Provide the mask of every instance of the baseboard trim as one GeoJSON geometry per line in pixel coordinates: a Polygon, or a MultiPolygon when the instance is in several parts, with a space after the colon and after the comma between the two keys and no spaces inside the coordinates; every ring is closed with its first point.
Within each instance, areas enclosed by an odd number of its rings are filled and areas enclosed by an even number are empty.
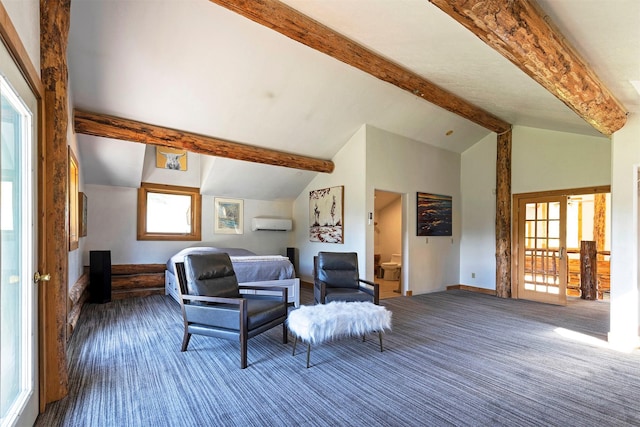
{"type": "Polygon", "coordinates": [[[490,295],[494,296],[496,295],[496,291],[492,289],[481,288],[477,287],[459,284],[460,285],[451,285],[446,287],[446,291],[453,290],[462,290],[490,295]]]}

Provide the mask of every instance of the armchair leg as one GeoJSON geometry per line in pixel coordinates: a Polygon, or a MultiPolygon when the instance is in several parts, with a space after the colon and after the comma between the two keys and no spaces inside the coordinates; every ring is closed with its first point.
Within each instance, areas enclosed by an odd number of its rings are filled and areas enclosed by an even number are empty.
{"type": "Polygon", "coordinates": [[[186,331],[185,331],[182,344],[181,351],[184,352],[186,351],[190,340],[191,334],[186,331]]]}
{"type": "Polygon", "coordinates": [[[240,351],[241,355],[240,366],[241,369],[245,369],[247,366],[247,337],[245,336],[241,336],[240,341],[240,351]]]}
{"type": "Polygon", "coordinates": [[[288,332],[287,327],[285,322],[283,322],[283,344],[287,344],[288,342],[288,332]]]}

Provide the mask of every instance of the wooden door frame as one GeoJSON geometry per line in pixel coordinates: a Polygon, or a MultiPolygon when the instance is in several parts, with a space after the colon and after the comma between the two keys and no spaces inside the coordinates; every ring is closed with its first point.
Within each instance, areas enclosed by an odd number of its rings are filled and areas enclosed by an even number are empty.
{"type": "Polygon", "coordinates": [[[598,186],[546,191],[512,194],[512,244],[511,287],[512,298],[518,299],[518,285],[519,249],[519,207],[521,199],[559,196],[569,196],[587,194],[611,193],[611,185],[605,185],[603,186],[598,186]]]}
{"type": "MultiPolygon", "coordinates": [[[[49,267],[46,255],[45,238],[47,230],[46,187],[47,173],[45,158],[46,150],[45,127],[45,93],[40,74],[35,67],[12,22],[4,6],[0,2],[0,39],[12,56],[16,65],[25,79],[37,101],[37,120],[36,125],[37,151],[37,164],[38,172],[36,184],[38,188],[37,193],[36,211],[37,219],[37,245],[38,271],[45,273],[49,271],[49,267]]],[[[38,288],[37,296],[38,300],[38,347],[39,405],[40,413],[44,410],[46,403],[46,374],[47,364],[45,360],[46,355],[45,340],[45,321],[47,297],[46,288],[41,284],[38,288]]]]}

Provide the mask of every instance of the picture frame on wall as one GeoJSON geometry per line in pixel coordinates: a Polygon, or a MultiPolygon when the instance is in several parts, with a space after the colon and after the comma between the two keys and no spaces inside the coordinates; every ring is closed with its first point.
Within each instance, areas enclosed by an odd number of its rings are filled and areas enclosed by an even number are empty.
{"type": "Polygon", "coordinates": [[[86,193],[80,192],[78,197],[79,207],[78,212],[79,210],[79,218],[80,222],[79,227],[79,233],[80,237],[87,237],[87,198],[86,193]]]}
{"type": "Polygon", "coordinates": [[[166,147],[156,147],[156,167],[158,168],[174,170],[185,171],[187,170],[187,151],[183,149],[178,149],[166,147]]]}
{"type": "Polygon", "coordinates": [[[417,236],[452,236],[452,197],[450,196],[419,192],[417,194],[417,236]]]}
{"type": "Polygon", "coordinates": [[[222,198],[215,198],[214,203],[214,232],[222,234],[243,234],[243,200],[222,198]]]}
{"type": "Polygon", "coordinates": [[[343,226],[344,204],[344,186],[337,186],[310,191],[309,196],[309,240],[312,242],[337,243],[341,244],[344,243],[344,230],[343,226]]]}

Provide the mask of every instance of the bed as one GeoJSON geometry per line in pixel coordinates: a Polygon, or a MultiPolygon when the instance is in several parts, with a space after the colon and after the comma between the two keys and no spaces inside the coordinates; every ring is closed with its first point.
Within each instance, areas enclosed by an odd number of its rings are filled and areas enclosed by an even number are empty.
{"type": "MultiPolygon", "coordinates": [[[[299,307],[300,302],[299,279],[295,277],[295,271],[293,265],[288,258],[280,255],[258,255],[243,248],[222,248],[206,246],[197,246],[183,249],[171,257],[167,262],[167,267],[165,273],[165,293],[178,301],[179,297],[177,277],[175,271],[175,263],[183,261],[185,256],[189,254],[224,253],[229,253],[240,287],[254,286],[271,287],[286,287],[288,291],[288,302],[293,303],[295,307],[299,307]]],[[[270,293],[267,291],[258,291],[262,293],[270,293]]],[[[245,293],[252,292],[245,289],[245,293]]]]}

